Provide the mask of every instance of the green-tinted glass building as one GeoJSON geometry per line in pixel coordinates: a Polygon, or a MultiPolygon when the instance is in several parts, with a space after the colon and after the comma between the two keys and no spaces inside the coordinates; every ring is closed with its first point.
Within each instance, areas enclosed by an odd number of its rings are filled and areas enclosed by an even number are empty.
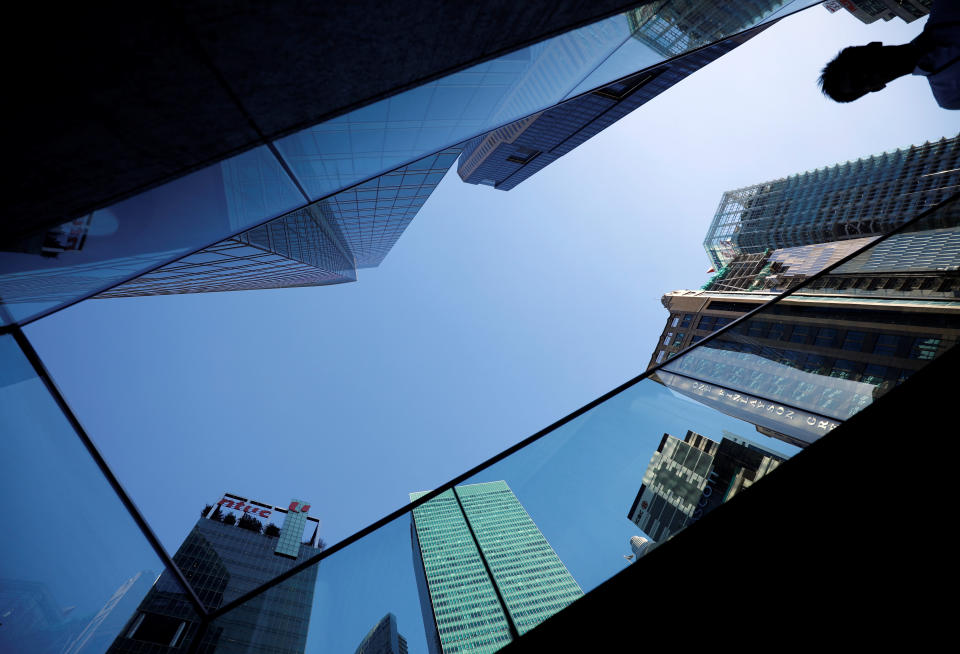
{"type": "MultiPolygon", "coordinates": [[[[447,491],[413,511],[412,533],[415,565],[430,652],[494,652],[519,634],[525,633],[580,597],[583,592],[505,481],[460,486],[447,491]]],[[[410,494],[411,502],[425,495],[425,491],[410,494]]]]}

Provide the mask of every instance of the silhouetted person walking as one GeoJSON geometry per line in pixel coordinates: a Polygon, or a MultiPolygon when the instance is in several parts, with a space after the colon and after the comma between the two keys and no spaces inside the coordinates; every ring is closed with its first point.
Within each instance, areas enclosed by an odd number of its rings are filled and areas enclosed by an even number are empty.
{"type": "Polygon", "coordinates": [[[845,48],[823,68],[819,81],[823,93],[837,102],[851,102],[870,92],[882,90],[891,81],[907,74],[926,75],[936,102],[945,109],[960,109],[960,0],[935,0],[922,34],[908,44],[885,46],[879,42],[845,48]]]}

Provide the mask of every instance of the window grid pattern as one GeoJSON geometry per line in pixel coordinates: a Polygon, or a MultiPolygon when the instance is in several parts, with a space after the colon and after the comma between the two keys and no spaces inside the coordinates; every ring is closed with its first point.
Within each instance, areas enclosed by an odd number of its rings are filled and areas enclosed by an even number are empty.
{"type": "Polygon", "coordinates": [[[719,444],[691,432],[682,440],[664,433],[658,448],[653,455],[644,476],[631,517],[635,524],[656,542],[664,540],[684,527],[692,521],[698,502],[707,484],[708,476],[719,444]]]}
{"type": "MultiPolygon", "coordinates": [[[[955,306],[944,306],[932,312],[924,305],[903,300],[883,311],[861,300],[860,306],[836,307],[829,304],[830,298],[796,296],[771,307],[770,314],[739,325],[695,351],[668,364],[667,369],[706,382],[757,395],[837,419],[846,419],[923,366],[923,360],[931,360],[960,341],[960,314],[955,306]]],[[[700,293],[689,297],[679,293],[663,296],[673,315],[678,311],[677,305],[696,296],[702,306],[695,330],[703,337],[760,304],[761,297],[751,302],[733,301],[735,294],[700,293]]],[[[694,342],[686,338],[676,351],[694,342]]],[[[668,318],[666,332],[673,319],[668,318]]]]}
{"type": "MultiPolygon", "coordinates": [[[[412,511],[415,534],[415,554],[419,553],[429,595],[420,599],[433,608],[424,615],[431,613],[440,639],[439,650],[446,652],[468,651],[486,653],[498,650],[511,640],[508,623],[466,521],[452,490],[448,490],[412,511]]],[[[410,493],[411,502],[422,497],[426,492],[410,493]]]]}
{"type": "Polygon", "coordinates": [[[456,487],[464,509],[518,632],[522,635],[583,595],[581,589],[517,498],[504,481],[456,487]]]}
{"type": "MultiPolygon", "coordinates": [[[[719,269],[739,254],[858,238],[886,233],[922,211],[941,202],[960,189],[960,135],[955,137],[841,164],[728,192],[723,197],[704,241],[704,246],[713,264],[719,269]]],[[[951,221],[947,213],[960,211],[955,207],[940,217],[942,221],[951,221]]]]}
{"type": "Polygon", "coordinates": [[[323,201],[355,260],[358,268],[374,267],[380,264],[458,157],[461,151],[459,147],[451,147],[336,195],[323,201]]]}

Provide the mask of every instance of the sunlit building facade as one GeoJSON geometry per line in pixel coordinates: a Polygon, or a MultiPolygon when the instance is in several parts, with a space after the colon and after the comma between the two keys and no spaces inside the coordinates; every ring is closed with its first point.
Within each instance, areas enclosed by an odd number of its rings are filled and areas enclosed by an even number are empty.
{"type": "Polygon", "coordinates": [[[725,192],[703,243],[711,262],[718,270],[743,253],[754,254],[772,250],[881,235],[952,195],[960,184],[960,135],[951,138],[869,157],[731,191],[725,192]]]}
{"type": "MultiPolygon", "coordinates": [[[[456,486],[413,510],[411,530],[414,544],[414,560],[428,645],[431,653],[462,651],[492,652],[531,629],[581,596],[583,592],[505,481],[456,486]]],[[[426,492],[410,493],[411,502],[422,497],[426,492]]]]}

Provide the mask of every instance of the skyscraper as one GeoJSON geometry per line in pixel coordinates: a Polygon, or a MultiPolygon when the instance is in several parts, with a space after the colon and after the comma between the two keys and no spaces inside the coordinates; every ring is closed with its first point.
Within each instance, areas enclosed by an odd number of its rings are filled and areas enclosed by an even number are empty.
{"type": "Polygon", "coordinates": [[[884,240],[876,239],[954,193],[960,182],[960,136],[725,193],[703,244],[717,272],[699,291],[673,291],[661,299],[670,314],[647,368],[666,364],[655,379],[675,390],[753,424],[764,433],[801,446],[816,440],[956,343],[960,333],[960,316],[955,300],[960,292],[960,211],[953,202],[884,240]],[[671,361],[677,353],[784,291],[829,267],[834,267],[765,313],[713,340],[693,356],[671,361]]]}
{"type": "Polygon", "coordinates": [[[960,182],[960,135],[951,138],[865,158],[726,192],[709,227],[704,246],[713,265],[719,269],[733,261],[736,255],[881,235],[952,195],[960,182]]]}
{"type": "Polygon", "coordinates": [[[525,117],[466,142],[457,173],[467,183],[488,185],[500,190],[509,190],[690,75],[759,33],[763,28],[720,42],[716,41],[756,24],[757,17],[764,17],[784,4],[776,0],[760,0],[721,6],[711,0],[685,0],[681,2],[652,2],[625,14],[634,43],[634,60],[641,60],[650,55],[651,50],[660,57],[676,58],[668,62],[622,78],[612,84],[585,92],[543,111],[525,117]]]}
{"type": "Polygon", "coordinates": [[[665,433],[643,477],[643,482],[627,516],[657,543],[668,538],[712,510],[774,469],[784,458],[726,431],[719,443],[689,430],[682,440],[665,433]]]}
{"type": "Polygon", "coordinates": [[[750,423],[800,447],[821,437],[895,385],[899,383],[960,341],[960,306],[946,298],[877,296],[872,292],[857,294],[795,293],[767,311],[706,344],[693,355],[671,360],[676,353],[774,297],[774,292],[716,292],[684,290],[665,294],[661,300],[670,313],[648,367],[667,364],[655,377],[673,389],[750,423]]]}
{"type": "Polygon", "coordinates": [[[388,612],[368,633],[353,654],[407,654],[408,650],[406,638],[399,634],[396,616],[388,612]]]}
{"type": "MultiPolygon", "coordinates": [[[[430,654],[455,651],[494,652],[516,636],[522,635],[584,594],[522,505],[504,481],[463,485],[446,491],[413,510],[411,530],[414,547],[414,560],[430,654]]],[[[410,493],[411,501],[421,498],[426,492],[410,493]]]]}
{"type": "MultiPolygon", "coordinates": [[[[217,504],[207,508],[173,558],[192,586],[206,609],[213,610],[255,588],[306,559],[322,551],[318,519],[306,517],[307,505],[296,500],[285,509],[226,493],[217,504]],[[262,521],[281,513],[285,515],[283,527],[279,529],[271,523],[264,528],[262,521]],[[304,543],[304,522],[314,522],[314,534],[304,543]],[[288,556],[286,546],[292,542],[297,556],[288,556]]],[[[215,650],[220,646],[243,647],[245,652],[300,653],[305,648],[317,571],[314,566],[244,603],[201,633],[200,621],[174,577],[168,572],[162,573],[108,651],[119,654],[157,651],[156,646],[185,649],[199,636],[202,646],[215,650]]]]}
{"type": "MultiPolygon", "coordinates": [[[[316,286],[356,281],[358,268],[369,268],[379,265],[426,201],[460,153],[459,147],[452,147],[292,212],[194,253],[101,294],[99,298],[180,293],[316,286]]],[[[259,192],[259,185],[243,182],[252,175],[236,166],[227,166],[225,185],[232,216],[246,211],[242,206],[252,187],[259,192]]]]}

